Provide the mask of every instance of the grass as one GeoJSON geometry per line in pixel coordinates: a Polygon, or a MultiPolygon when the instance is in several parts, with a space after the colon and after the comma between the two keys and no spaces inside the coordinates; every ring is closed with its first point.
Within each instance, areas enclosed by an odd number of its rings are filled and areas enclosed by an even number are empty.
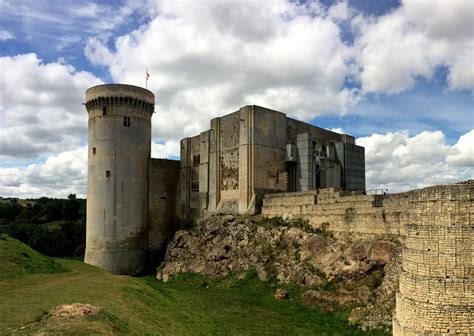
{"type": "Polygon", "coordinates": [[[54,261],[69,272],[45,274],[23,272],[15,277],[0,278],[0,334],[30,335],[37,333],[80,335],[100,334],[161,335],[390,335],[382,332],[363,332],[348,324],[345,312],[330,313],[308,308],[299,303],[297,290],[288,287],[291,300],[276,301],[273,297],[275,286],[261,281],[251,271],[245,278],[229,277],[222,279],[214,279],[194,274],[181,275],[167,283],[158,282],[153,276],[137,278],[110,274],[76,260],[58,259],[54,261]],[[86,303],[103,308],[99,314],[81,319],[56,320],[50,313],[55,306],[70,303],[86,303]]]}
{"type": "Polygon", "coordinates": [[[29,274],[42,273],[56,273],[68,271],[68,269],[53,259],[45,256],[32,249],[19,241],[4,234],[0,234],[0,280],[2,279],[15,278],[29,274]]]}

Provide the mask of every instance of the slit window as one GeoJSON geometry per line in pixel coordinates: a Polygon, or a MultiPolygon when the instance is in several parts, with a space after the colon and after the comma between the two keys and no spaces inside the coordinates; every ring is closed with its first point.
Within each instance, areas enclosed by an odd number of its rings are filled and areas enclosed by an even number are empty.
{"type": "Polygon", "coordinates": [[[102,114],[104,117],[107,113],[107,108],[108,107],[104,106],[102,108],[102,114]]]}
{"type": "Polygon", "coordinates": [[[106,170],[105,173],[106,178],[109,178],[111,175],[111,171],[110,170],[106,170]]]}
{"type": "Polygon", "coordinates": [[[130,117],[126,117],[128,116],[124,117],[123,126],[126,127],[130,127],[130,117]]]}
{"type": "Polygon", "coordinates": [[[94,154],[95,156],[96,152],[96,147],[93,147],[92,150],[92,154],[94,154]]]}

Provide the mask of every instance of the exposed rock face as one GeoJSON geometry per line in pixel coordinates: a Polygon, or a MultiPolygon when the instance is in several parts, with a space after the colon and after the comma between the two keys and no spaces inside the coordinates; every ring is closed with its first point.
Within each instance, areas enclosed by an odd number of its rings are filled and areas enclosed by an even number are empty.
{"type": "Polygon", "coordinates": [[[309,287],[303,299],[307,303],[325,301],[334,302],[341,305],[357,302],[371,306],[370,310],[359,309],[352,319],[357,322],[369,327],[389,326],[394,305],[399,263],[398,258],[399,246],[391,241],[379,239],[363,239],[353,240],[343,236],[335,237],[329,232],[322,230],[312,230],[305,222],[298,220],[270,220],[258,217],[237,217],[230,214],[199,219],[191,231],[178,231],[168,247],[164,261],[158,270],[157,278],[164,281],[180,273],[200,273],[211,276],[225,276],[232,273],[238,274],[251,269],[255,269],[260,279],[266,281],[271,279],[281,284],[294,283],[309,287]],[[382,277],[384,266],[389,275],[380,282],[365,284],[365,280],[372,281],[371,274],[378,271],[382,277]],[[322,293],[320,289],[326,283],[340,284],[340,289],[331,293],[322,293]],[[383,315],[383,317],[372,317],[372,312],[383,315]],[[378,310],[374,307],[384,306],[378,310]]]}

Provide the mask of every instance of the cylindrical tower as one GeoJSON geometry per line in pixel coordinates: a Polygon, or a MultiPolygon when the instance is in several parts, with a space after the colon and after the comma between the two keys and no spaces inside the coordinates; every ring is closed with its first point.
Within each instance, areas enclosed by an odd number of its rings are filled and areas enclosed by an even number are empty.
{"type": "Polygon", "coordinates": [[[431,187],[412,193],[408,200],[412,205],[412,218],[418,218],[415,223],[405,225],[405,242],[403,250],[402,268],[396,302],[396,312],[393,322],[393,336],[444,335],[452,334],[463,335],[474,335],[474,226],[472,221],[474,212],[474,184],[467,183],[443,187],[431,187]]]}
{"type": "Polygon", "coordinates": [[[88,179],[86,247],[85,262],[116,274],[125,274],[132,275],[140,272],[146,267],[148,240],[147,230],[148,204],[148,167],[151,150],[151,117],[154,111],[154,93],[136,86],[117,84],[107,84],[89,88],[86,92],[86,108],[89,115],[88,128],[88,179]]]}

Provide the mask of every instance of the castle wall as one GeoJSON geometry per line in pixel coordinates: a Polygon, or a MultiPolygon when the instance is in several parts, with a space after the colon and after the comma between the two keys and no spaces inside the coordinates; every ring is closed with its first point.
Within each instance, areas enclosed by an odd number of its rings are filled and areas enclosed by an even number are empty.
{"type": "Polygon", "coordinates": [[[151,254],[156,255],[161,253],[163,248],[167,247],[163,245],[167,240],[176,230],[176,223],[178,183],[180,172],[180,161],[161,159],[150,159],[149,164],[149,184],[148,241],[148,247],[151,254]]]}
{"type": "Polygon", "coordinates": [[[352,144],[355,144],[355,140],[353,136],[338,133],[334,132],[300,121],[286,117],[286,129],[287,143],[296,144],[297,142],[297,135],[303,133],[309,133],[312,138],[316,139],[320,142],[324,144],[328,144],[332,141],[345,142],[352,144]]]}
{"type": "Polygon", "coordinates": [[[461,184],[448,186],[428,188],[410,193],[411,210],[417,220],[405,225],[405,242],[403,251],[402,270],[400,277],[400,289],[397,296],[393,335],[436,335],[453,334],[474,335],[474,184],[461,184]]]}
{"type": "Polygon", "coordinates": [[[264,194],[270,192],[281,191],[285,191],[287,187],[286,159],[286,114],[256,106],[247,106],[240,109],[240,117],[241,125],[240,129],[239,164],[239,182],[240,186],[239,211],[242,213],[252,213],[259,212],[264,194]]]}
{"type": "Polygon", "coordinates": [[[341,186],[341,165],[337,160],[334,143],[343,142],[349,145],[354,143],[354,138],[348,135],[343,135],[288,118],[284,113],[253,105],[241,107],[238,111],[211,120],[210,129],[194,137],[186,138],[181,141],[181,157],[180,190],[178,212],[180,218],[192,218],[200,213],[217,211],[247,213],[259,213],[262,204],[263,194],[292,190],[309,190],[320,188],[341,186]],[[292,159],[287,156],[287,146],[296,153],[292,159]],[[305,143],[296,140],[306,135],[305,143]],[[288,180],[291,171],[291,186],[288,180]]]}
{"type": "Polygon", "coordinates": [[[359,236],[389,235],[398,237],[404,240],[402,263],[402,272],[400,276],[400,291],[397,295],[396,312],[393,323],[393,335],[432,335],[457,334],[470,335],[474,333],[474,180],[467,183],[432,187],[388,196],[376,195],[354,195],[326,190],[295,193],[273,194],[265,195],[262,213],[267,216],[292,215],[306,219],[315,227],[323,227],[334,232],[359,236]]]}

